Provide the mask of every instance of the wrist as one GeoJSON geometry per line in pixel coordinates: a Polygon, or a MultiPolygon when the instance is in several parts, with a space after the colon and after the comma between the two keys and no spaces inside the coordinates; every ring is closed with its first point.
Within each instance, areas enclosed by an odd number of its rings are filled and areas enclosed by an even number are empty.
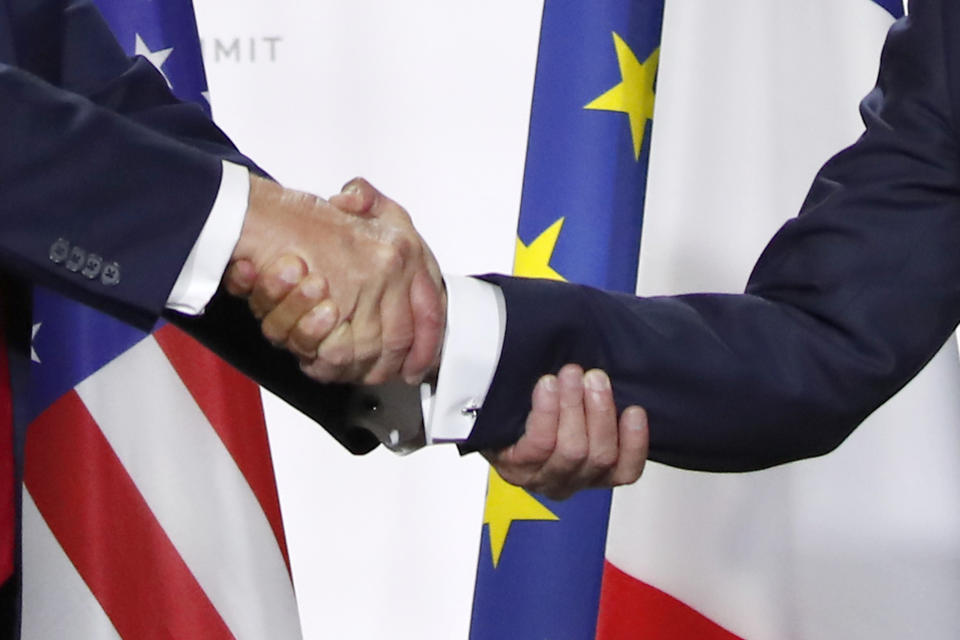
{"type": "Polygon", "coordinates": [[[262,249],[269,243],[265,242],[269,235],[271,212],[280,198],[284,188],[274,181],[262,178],[251,173],[248,202],[240,235],[231,256],[231,262],[241,260],[248,260],[260,269],[263,265],[262,249]]]}

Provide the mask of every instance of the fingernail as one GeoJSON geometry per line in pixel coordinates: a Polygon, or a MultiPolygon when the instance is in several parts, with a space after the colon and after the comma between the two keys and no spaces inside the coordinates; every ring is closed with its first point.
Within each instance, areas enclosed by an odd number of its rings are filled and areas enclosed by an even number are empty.
{"type": "Polygon", "coordinates": [[[587,372],[584,379],[584,383],[587,388],[592,391],[605,391],[610,389],[611,385],[610,380],[606,373],[601,370],[595,369],[587,372]]]}
{"type": "Polygon", "coordinates": [[[645,421],[643,411],[640,407],[633,406],[626,409],[624,418],[628,428],[632,431],[639,431],[643,429],[645,421]]]}
{"type": "Polygon", "coordinates": [[[248,261],[242,260],[233,265],[237,276],[245,282],[255,280],[256,272],[254,265],[248,261]]]}
{"type": "Polygon", "coordinates": [[[560,369],[557,375],[560,385],[565,388],[573,388],[577,387],[582,388],[584,376],[582,368],[577,365],[569,364],[560,369]]]}
{"type": "Polygon", "coordinates": [[[540,378],[539,384],[547,391],[553,393],[558,390],[558,381],[556,377],[552,375],[547,375],[540,378]]]}
{"type": "Polygon", "coordinates": [[[326,301],[315,307],[312,311],[312,316],[318,321],[331,322],[336,315],[336,309],[332,302],[326,301]]]}
{"type": "Polygon", "coordinates": [[[552,411],[556,409],[560,396],[558,378],[552,375],[546,375],[539,379],[533,393],[532,400],[532,405],[534,409],[545,411],[552,411]]]}
{"type": "Polygon", "coordinates": [[[359,185],[354,182],[350,182],[343,188],[342,193],[347,194],[354,194],[359,193],[359,185]]]}
{"type": "Polygon", "coordinates": [[[288,284],[296,284],[302,279],[302,274],[299,265],[288,265],[281,270],[280,277],[282,281],[288,284]]]}
{"type": "Polygon", "coordinates": [[[321,299],[324,295],[324,282],[315,278],[311,278],[304,282],[301,288],[301,291],[304,296],[310,299],[321,299]]]}

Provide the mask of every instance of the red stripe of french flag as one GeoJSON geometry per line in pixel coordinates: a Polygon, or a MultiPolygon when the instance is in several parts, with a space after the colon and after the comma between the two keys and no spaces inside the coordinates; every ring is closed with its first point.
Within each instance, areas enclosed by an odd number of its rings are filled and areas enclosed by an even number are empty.
{"type": "Polygon", "coordinates": [[[726,630],[683,602],[629,575],[607,561],[605,565],[598,624],[597,640],[632,640],[639,637],[648,640],[741,640],[741,638],[726,630]]]}

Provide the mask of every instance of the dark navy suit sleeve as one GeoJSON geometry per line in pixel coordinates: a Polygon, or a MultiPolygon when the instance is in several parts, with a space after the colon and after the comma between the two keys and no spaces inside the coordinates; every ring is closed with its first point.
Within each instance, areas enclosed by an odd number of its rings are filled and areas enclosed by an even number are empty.
{"type": "Polygon", "coordinates": [[[490,276],[503,290],[507,304],[506,337],[501,361],[469,445],[478,448],[508,443],[521,433],[535,379],[569,362],[606,369],[613,379],[618,407],[638,403],[649,409],[652,458],[673,465],[708,470],[751,470],[824,453],[837,446],[863,419],[911,379],[939,349],[960,320],[960,162],[956,125],[959,25],[957,3],[925,0],[912,4],[910,17],[894,25],[885,44],[878,85],[860,106],[867,131],[858,142],[829,161],[818,174],[800,215],[783,226],[764,251],[742,295],[695,295],[661,298],[635,298],[561,283],[490,276]]]}
{"type": "MultiPolygon", "coordinates": [[[[86,0],[0,0],[0,185],[0,264],[5,272],[53,289],[148,330],[163,310],[171,288],[208,215],[220,186],[221,160],[229,160],[259,171],[196,106],[180,102],[171,94],[161,75],[145,60],[127,58],[92,4],[86,0]],[[59,239],[119,265],[119,280],[114,283],[70,269],[55,254],[59,239]]],[[[295,359],[267,344],[244,303],[218,292],[204,316],[193,318],[170,314],[173,320],[231,363],[318,421],[351,451],[362,454],[378,444],[370,433],[349,426],[347,415],[352,396],[349,388],[314,384],[299,372],[295,359]]]]}
{"type": "Polygon", "coordinates": [[[247,163],[222,133],[195,107],[180,103],[171,96],[161,76],[144,60],[131,61],[123,53],[89,2],[6,2],[7,41],[0,49],[0,138],[5,142],[0,150],[0,262],[4,268],[144,327],[156,322],[180,269],[210,211],[219,186],[222,158],[247,163]],[[60,238],[119,267],[119,279],[88,278],[51,261],[51,249],[60,238]]]}

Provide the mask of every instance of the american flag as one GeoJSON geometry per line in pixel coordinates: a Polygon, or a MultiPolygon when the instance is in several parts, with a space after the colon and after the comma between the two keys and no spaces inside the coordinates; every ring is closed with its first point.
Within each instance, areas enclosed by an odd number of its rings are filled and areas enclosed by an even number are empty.
{"type": "MultiPolygon", "coordinates": [[[[45,290],[34,294],[34,337],[30,403],[32,419],[27,436],[23,494],[23,575],[22,638],[264,638],[293,639],[301,636],[266,430],[257,386],[170,324],[160,324],[150,335],[45,290]]],[[[177,95],[208,108],[199,43],[190,0],[102,0],[98,5],[127,52],[146,56],[163,74],[177,95]]]]}

